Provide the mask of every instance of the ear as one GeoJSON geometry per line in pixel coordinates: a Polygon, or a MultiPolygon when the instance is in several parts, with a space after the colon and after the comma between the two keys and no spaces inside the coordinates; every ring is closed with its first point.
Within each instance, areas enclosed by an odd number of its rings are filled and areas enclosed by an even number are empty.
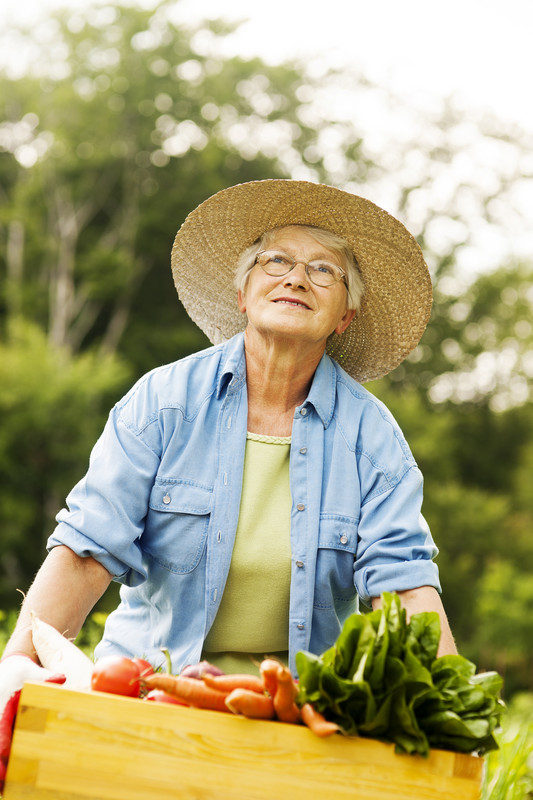
{"type": "Polygon", "coordinates": [[[239,288],[237,297],[239,310],[240,310],[242,314],[246,312],[246,306],[244,293],[239,288]]]}
{"type": "Polygon", "coordinates": [[[344,332],[352,321],[356,313],[356,309],[348,309],[345,313],[341,319],[339,323],[334,330],[335,333],[340,334],[344,332]]]}

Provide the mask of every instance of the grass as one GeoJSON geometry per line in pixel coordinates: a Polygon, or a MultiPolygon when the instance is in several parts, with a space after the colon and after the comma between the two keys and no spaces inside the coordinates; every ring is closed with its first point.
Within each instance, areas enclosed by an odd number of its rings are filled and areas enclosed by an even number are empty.
{"type": "Polygon", "coordinates": [[[533,694],[523,694],[513,698],[509,705],[508,711],[504,716],[502,729],[497,736],[499,749],[487,754],[481,800],[533,800],[533,694]]]}

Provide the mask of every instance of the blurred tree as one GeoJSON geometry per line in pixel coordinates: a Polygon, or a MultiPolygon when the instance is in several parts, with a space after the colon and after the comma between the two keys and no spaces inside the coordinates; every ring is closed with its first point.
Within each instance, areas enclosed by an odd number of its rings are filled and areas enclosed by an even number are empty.
{"type": "Polygon", "coordinates": [[[530,398],[533,374],[533,262],[511,264],[481,275],[466,288],[459,289],[453,281],[443,280],[438,283],[435,292],[435,305],[431,322],[419,348],[412,355],[404,368],[417,376],[428,389],[428,399],[435,404],[450,402],[474,409],[487,404],[490,411],[502,411],[525,404],[530,398]]]}
{"type": "Polygon", "coordinates": [[[74,353],[94,344],[107,353],[121,349],[139,372],[208,343],[177,304],[168,264],[173,235],[189,211],[213,192],[232,184],[255,178],[283,176],[303,161],[299,154],[316,142],[321,127],[302,123],[298,94],[307,81],[296,67],[269,67],[257,60],[225,59],[209,54],[218,38],[228,31],[220,22],[189,29],[172,23],[169,15],[176,3],[163,1],[153,12],[120,5],[56,15],[37,59],[39,69],[14,80],[5,74],[1,80],[3,121],[0,126],[3,168],[7,177],[0,212],[5,234],[2,250],[6,281],[4,319],[17,310],[40,323],[52,346],[65,347],[74,353]]]}
{"type": "Polygon", "coordinates": [[[0,604],[12,608],[20,599],[14,591],[18,588],[25,589],[45,555],[44,542],[52,527],[53,519],[73,483],[80,478],[85,470],[89,451],[100,432],[103,419],[117,392],[131,374],[128,366],[113,355],[102,356],[90,351],[73,359],[61,348],[50,348],[41,329],[29,322],[20,319],[11,322],[6,342],[0,344],[0,541],[0,604]]]}
{"type": "Polygon", "coordinates": [[[530,644],[533,640],[533,617],[527,610],[533,608],[533,576],[530,570],[519,568],[502,556],[495,555],[489,562],[479,581],[480,587],[476,617],[481,621],[477,636],[481,657],[485,663],[494,665],[506,680],[508,693],[532,686],[531,669],[531,649],[530,644]]]}

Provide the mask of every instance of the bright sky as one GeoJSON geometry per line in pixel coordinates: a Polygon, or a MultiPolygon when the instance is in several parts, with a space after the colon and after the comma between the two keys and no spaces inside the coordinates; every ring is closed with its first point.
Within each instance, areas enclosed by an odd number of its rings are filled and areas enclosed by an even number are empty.
{"type": "MultiPolygon", "coordinates": [[[[256,3],[246,0],[231,0],[223,5],[224,13],[235,18],[250,17],[239,33],[239,51],[277,60],[292,54],[318,58],[336,66],[359,67],[368,78],[385,83],[418,103],[429,94],[447,95],[454,93],[472,103],[490,109],[503,118],[518,120],[533,132],[533,105],[531,101],[533,0],[393,0],[272,0],[256,3]]],[[[219,15],[222,8],[219,0],[181,0],[182,13],[219,15]]]]}
{"type": "MultiPolygon", "coordinates": [[[[533,105],[531,101],[533,0],[382,0],[233,0],[178,0],[175,14],[184,19],[224,16],[230,19],[248,19],[228,46],[243,55],[257,54],[270,61],[278,61],[294,55],[314,60],[319,59],[335,66],[349,65],[371,79],[390,86],[400,95],[418,106],[433,96],[456,95],[464,104],[488,109],[504,120],[517,122],[533,133],[533,105]]],[[[101,5],[100,0],[0,0],[0,24],[4,29],[11,19],[28,23],[57,6],[88,7],[101,5]]]]}

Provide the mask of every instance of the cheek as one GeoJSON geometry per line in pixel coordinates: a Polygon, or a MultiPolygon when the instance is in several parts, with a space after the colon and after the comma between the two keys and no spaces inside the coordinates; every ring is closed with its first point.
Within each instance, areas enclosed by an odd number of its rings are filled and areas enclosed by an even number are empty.
{"type": "Polygon", "coordinates": [[[265,298],[266,298],[280,279],[268,276],[261,271],[260,273],[253,270],[249,275],[248,279],[240,293],[243,302],[248,308],[265,298]]]}

